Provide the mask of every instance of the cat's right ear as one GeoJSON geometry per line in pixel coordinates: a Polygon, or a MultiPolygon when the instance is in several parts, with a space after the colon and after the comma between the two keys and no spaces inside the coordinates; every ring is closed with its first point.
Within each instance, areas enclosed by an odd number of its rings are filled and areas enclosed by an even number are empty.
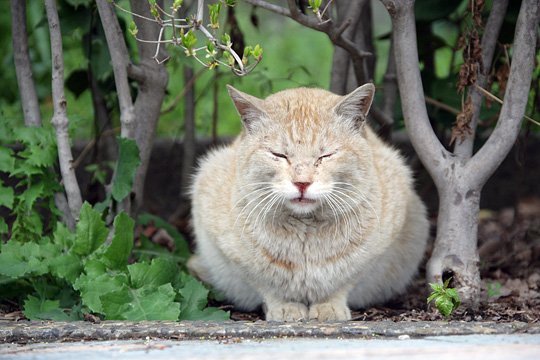
{"type": "Polygon", "coordinates": [[[240,91],[229,85],[227,85],[227,89],[230,96],[242,120],[242,122],[247,131],[252,131],[255,123],[257,123],[261,118],[266,116],[265,112],[261,109],[262,107],[262,100],[250,95],[244,93],[240,91]]]}

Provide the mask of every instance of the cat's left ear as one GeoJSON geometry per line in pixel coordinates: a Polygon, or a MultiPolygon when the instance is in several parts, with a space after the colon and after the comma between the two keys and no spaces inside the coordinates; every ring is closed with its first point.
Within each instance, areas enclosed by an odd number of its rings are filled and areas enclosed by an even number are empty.
{"type": "Polygon", "coordinates": [[[255,97],[242,92],[227,84],[227,89],[230,96],[233,101],[236,108],[241,118],[244,125],[248,131],[252,131],[254,126],[259,120],[265,116],[265,112],[261,109],[262,105],[262,100],[255,97]]]}
{"type": "Polygon", "coordinates": [[[370,82],[359,87],[348,95],[344,96],[334,108],[334,112],[338,115],[343,117],[343,118],[352,120],[356,123],[362,123],[365,121],[373,100],[375,91],[375,86],[370,82]]]}

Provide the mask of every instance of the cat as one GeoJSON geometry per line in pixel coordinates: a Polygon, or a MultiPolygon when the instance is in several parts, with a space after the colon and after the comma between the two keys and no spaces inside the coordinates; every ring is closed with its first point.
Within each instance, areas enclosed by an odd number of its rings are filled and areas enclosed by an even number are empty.
{"type": "Polygon", "coordinates": [[[374,96],[375,86],[369,82],[344,97],[320,89],[300,88],[281,91],[263,100],[241,92],[230,86],[228,90],[243,123],[242,133],[232,144],[209,152],[200,163],[192,187],[192,222],[196,244],[195,255],[190,258],[187,266],[194,275],[218,289],[240,310],[251,311],[262,305],[267,321],[297,321],[304,320],[339,321],[352,319],[350,308],[361,308],[386,301],[405,290],[423,257],[429,229],[425,206],[414,191],[411,172],[398,152],[380,140],[365,121],[374,96]]]}

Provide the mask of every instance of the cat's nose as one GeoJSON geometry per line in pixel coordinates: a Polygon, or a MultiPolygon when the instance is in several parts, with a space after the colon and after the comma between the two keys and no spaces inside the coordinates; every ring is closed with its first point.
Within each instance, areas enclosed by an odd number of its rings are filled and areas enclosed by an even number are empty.
{"type": "Polygon", "coordinates": [[[294,184],[298,189],[301,193],[302,195],[312,183],[310,182],[294,182],[294,184]]]}

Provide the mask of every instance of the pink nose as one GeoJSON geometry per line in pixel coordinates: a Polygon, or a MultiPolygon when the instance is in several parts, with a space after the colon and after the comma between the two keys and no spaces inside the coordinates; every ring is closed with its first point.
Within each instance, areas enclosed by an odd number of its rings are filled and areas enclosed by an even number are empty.
{"type": "Polygon", "coordinates": [[[294,184],[298,189],[301,193],[302,195],[312,183],[308,182],[294,182],[294,184]]]}

